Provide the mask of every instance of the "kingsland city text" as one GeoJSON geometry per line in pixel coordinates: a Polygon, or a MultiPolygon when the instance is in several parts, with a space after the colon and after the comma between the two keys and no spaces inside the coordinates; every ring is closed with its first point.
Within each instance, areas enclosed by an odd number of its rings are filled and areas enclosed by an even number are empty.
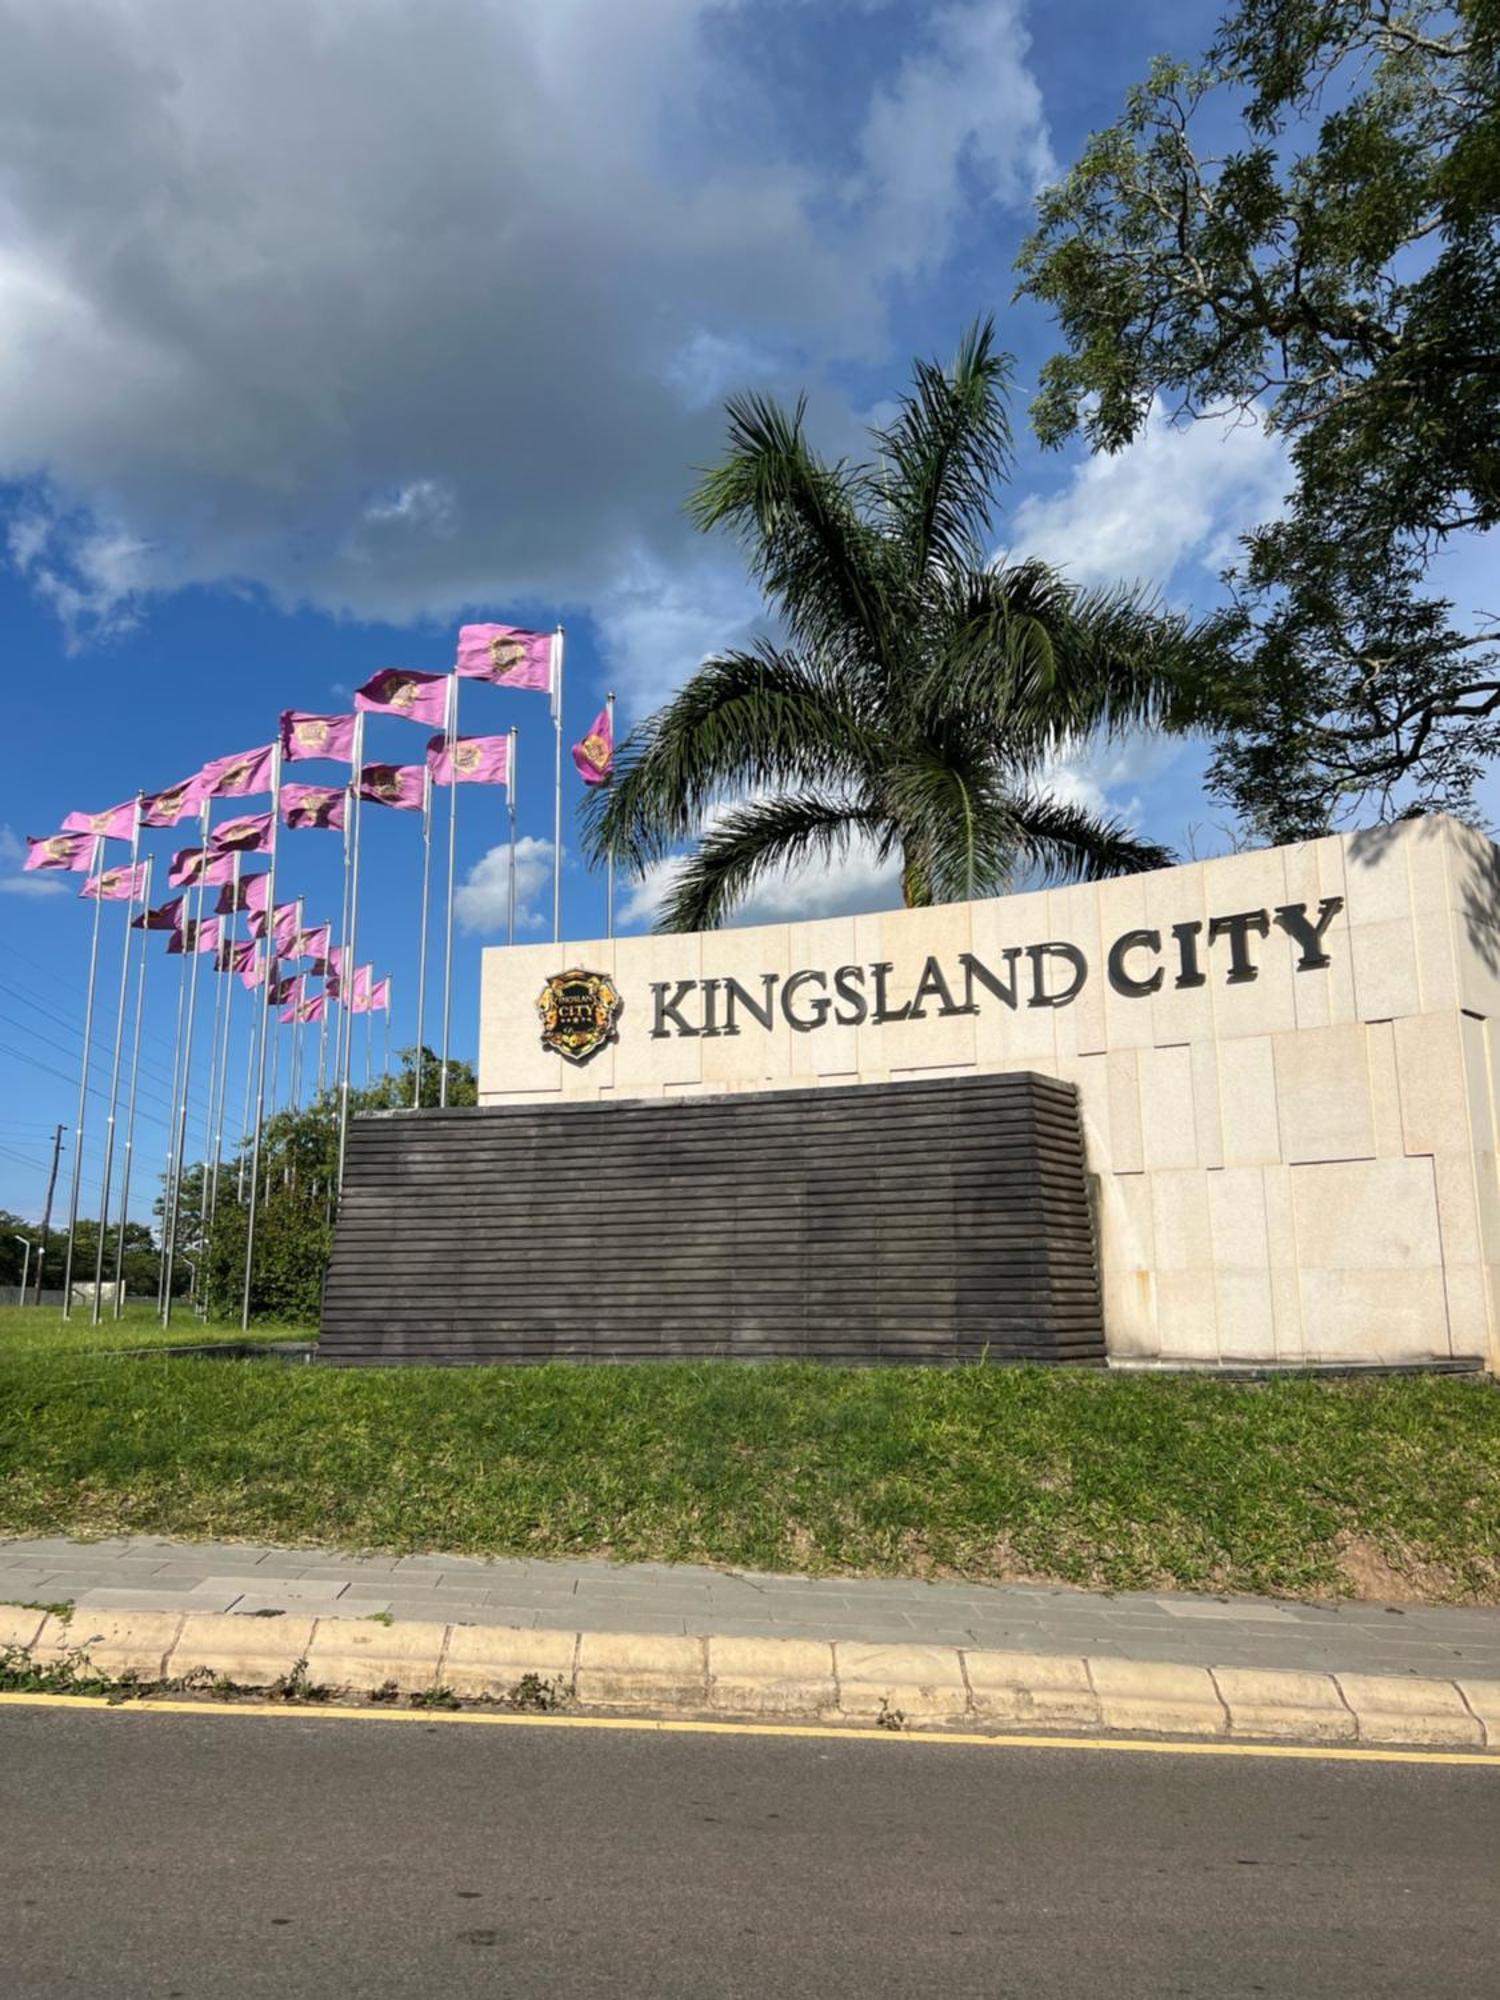
{"type": "MultiPolygon", "coordinates": [[[[938,1016],[977,1014],[984,996],[1007,1007],[1063,1007],[1076,999],[1089,979],[1086,954],[1072,943],[1054,940],[1006,949],[989,965],[970,953],[959,954],[951,977],[936,957],[928,957],[908,998],[892,992],[890,962],[761,975],[758,995],[738,979],[723,976],[653,983],[652,1037],[738,1035],[743,1016],[769,1031],[777,1010],[794,1031],[810,1032],[828,1023],[848,1027],[938,1016]]],[[[1314,919],[1303,902],[1176,923],[1167,930],[1132,928],[1115,937],[1106,954],[1105,973],[1112,990],[1128,998],[1144,998],[1160,990],[1169,978],[1174,989],[1201,987],[1220,968],[1226,985],[1257,979],[1256,945],[1278,927],[1297,947],[1296,971],[1316,970],[1331,964],[1322,942],[1344,899],[1332,896],[1321,900],[1314,919]]]]}

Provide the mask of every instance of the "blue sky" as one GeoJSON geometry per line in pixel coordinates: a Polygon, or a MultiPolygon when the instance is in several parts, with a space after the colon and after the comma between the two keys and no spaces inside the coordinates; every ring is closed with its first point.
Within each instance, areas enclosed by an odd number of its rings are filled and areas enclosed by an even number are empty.
{"type": "MultiPolygon", "coordinates": [[[[0,1207],[37,1212],[51,1125],[74,1122],[88,907],[19,876],[19,839],[270,738],[283,707],[334,711],[380,666],[446,670],[463,616],[569,627],[568,740],[616,687],[625,726],[682,682],[708,648],[744,637],[757,611],[732,549],[693,536],[681,502],[720,438],[719,398],[737,386],[810,392],[817,435],[833,450],[857,449],[863,422],[901,389],[913,351],[946,354],[975,312],[994,310],[1018,362],[1020,465],[1004,538],[1096,579],[1141,576],[1183,603],[1204,601],[1237,529],[1266,514],[1282,487],[1278,448],[1255,433],[1154,432],[1115,462],[1041,454],[1024,431],[1024,396],[1054,341],[1044,314],[1009,304],[1033,189],[1111,117],[1155,51],[1201,51],[1216,8],[1006,0],[547,0],[224,0],[49,0],[0,3],[0,632],[8,705],[0,838],[0,1207]]],[[[1193,750],[1138,744],[1057,774],[1175,844],[1216,845],[1193,750]]],[[[396,980],[395,1043],[413,1038],[419,847],[415,819],[370,813],[361,944],[396,980]]],[[[471,787],[461,796],[455,1053],[474,1051],[480,945],[503,936],[500,794],[471,787]]],[[[548,905],[551,753],[544,697],[469,689],[465,729],[521,729],[519,798],[532,938],[548,905]]],[[[162,1155],[173,988],[159,949],[151,960],[138,1212],[162,1155]]],[[[774,884],[751,915],[893,901],[892,883],[857,861],[845,875],[774,884]]],[[[283,873],[314,914],[335,914],[337,837],[288,835],[283,873]]],[[[603,892],[567,855],[564,931],[598,934],[603,892]]],[[[411,724],[379,719],[366,755],[415,762],[424,739],[411,724]]],[[[118,910],[106,910],[105,992],[118,969],[118,910]]],[[[644,892],[621,897],[627,928],[650,921],[644,892]]]]}

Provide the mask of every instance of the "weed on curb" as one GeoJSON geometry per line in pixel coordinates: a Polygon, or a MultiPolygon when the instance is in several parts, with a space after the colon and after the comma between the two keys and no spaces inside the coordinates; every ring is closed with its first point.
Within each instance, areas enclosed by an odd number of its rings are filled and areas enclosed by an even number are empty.
{"type": "Polygon", "coordinates": [[[42,1612],[55,1618],[64,1625],[70,1623],[74,1614],[75,1606],[71,1600],[64,1600],[53,1602],[45,1602],[33,1600],[0,1600],[0,1603],[11,1604],[16,1608],[42,1612]]]}

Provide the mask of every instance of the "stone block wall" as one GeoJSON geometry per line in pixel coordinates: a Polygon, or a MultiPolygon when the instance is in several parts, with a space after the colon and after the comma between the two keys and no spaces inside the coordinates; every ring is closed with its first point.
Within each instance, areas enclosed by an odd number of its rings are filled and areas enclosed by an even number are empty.
{"type": "Polygon", "coordinates": [[[482,1104],[690,1095],[1033,1070],[1077,1084],[1095,1190],[1110,1354],[1121,1358],[1201,1361],[1384,1361],[1478,1355],[1500,1365],[1500,1210],[1495,1093],[1500,991],[1500,851],[1449,819],[1220,858],[1118,881],[942,907],[705,933],[486,951],[479,1068],[482,1104]],[[624,1001],[616,1042],[577,1067],[542,1045],[535,1001],[547,976],[576,964],[611,976],[624,1001]],[[741,1003],[723,1031],[730,979],[752,997],[776,996],[768,1029],[741,1003]],[[839,968],[858,968],[863,1020],[833,986],[839,968]],[[816,975],[792,995],[785,983],[801,969],[816,975]],[[966,972],[966,956],[990,972],[992,985],[966,972]]]}

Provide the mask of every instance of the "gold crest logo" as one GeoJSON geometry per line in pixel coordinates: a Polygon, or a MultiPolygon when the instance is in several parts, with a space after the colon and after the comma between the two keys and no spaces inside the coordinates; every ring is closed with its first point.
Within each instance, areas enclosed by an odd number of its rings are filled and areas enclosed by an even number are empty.
{"type": "Polygon", "coordinates": [[[508,672],[522,665],[526,656],[525,645],[513,637],[502,635],[494,635],[489,642],[490,665],[497,672],[508,672]]]}
{"type": "Polygon", "coordinates": [[[313,718],[295,724],[293,733],[299,745],[314,750],[320,749],[329,739],[331,733],[329,725],[325,719],[313,718]]]}
{"type": "Polygon", "coordinates": [[[453,759],[455,769],[460,772],[472,772],[479,767],[482,755],[481,746],[475,743],[460,742],[455,748],[453,759]]]}
{"type": "Polygon", "coordinates": [[[385,701],[390,708],[400,711],[410,710],[416,702],[420,691],[417,683],[409,679],[396,677],[389,683],[385,696],[385,701]]]}
{"type": "Polygon", "coordinates": [[[538,997],[537,1007],[542,1026],[541,1043],[574,1064],[583,1064],[618,1037],[616,1025],[624,1003],[609,976],[575,967],[550,977],[538,997]]]}

